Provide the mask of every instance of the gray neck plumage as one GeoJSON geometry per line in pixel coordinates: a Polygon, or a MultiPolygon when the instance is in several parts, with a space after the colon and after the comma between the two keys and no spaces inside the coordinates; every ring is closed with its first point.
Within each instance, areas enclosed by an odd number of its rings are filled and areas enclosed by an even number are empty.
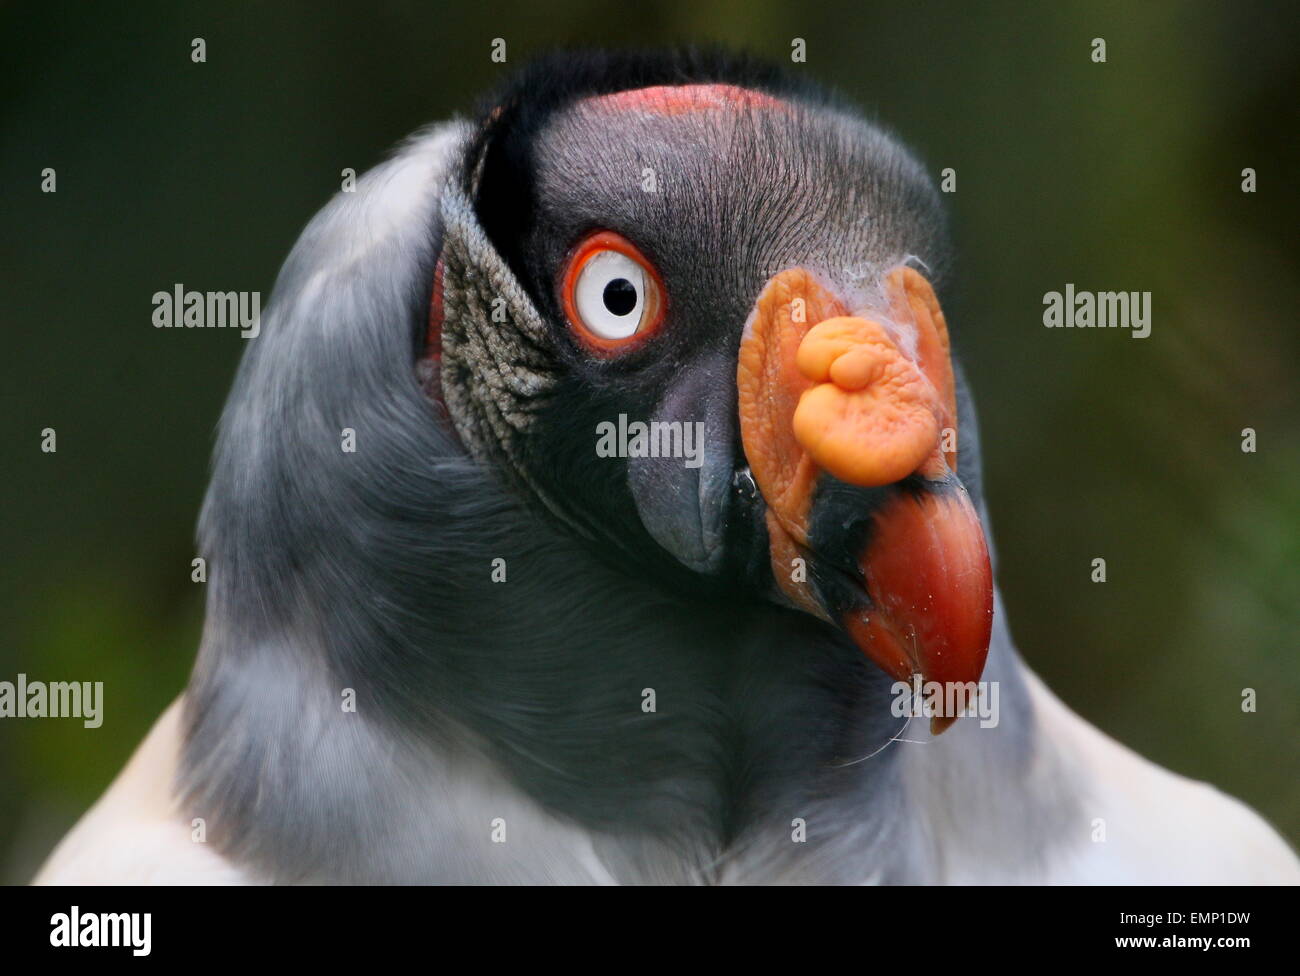
{"type": "Polygon", "coordinates": [[[229,857],[268,878],[285,881],[509,881],[787,879],[917,881],[943,872],[942,823],[925,805],[930,792],[960,788],[1013,790],[1030,776],[1034,747],[1021,670],[1004,628],[996,627],[987,677],[1002,682],[1000,728],[983,733],[959,724],[939,740],[890,714],[890,682],[833,630],[792,610],[670,593],[617,571],[527,505],[463,450],[436,404],[423,395],[412,366],[417,330],[398,324],[423,322],[435,260],[436,189],[464,129],[453,123],[418,138],[322,211],[303,234],[280,275],[261,334],[244,358],[223,421],[199,538],[209,565],[208,621],[187,698],[187,734],[180,785],[186,816],[204,818],[209,838],[229,857]]]}

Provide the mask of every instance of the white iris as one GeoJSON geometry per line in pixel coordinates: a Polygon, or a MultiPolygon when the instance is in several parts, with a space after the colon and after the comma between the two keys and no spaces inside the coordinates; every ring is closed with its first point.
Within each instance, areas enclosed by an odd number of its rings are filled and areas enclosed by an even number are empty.
{"type": "Polygon", "coordinates": [[[644,272],[638,263],[620,252],[605,250],[591,257],[583,266],[574,290],[574,303],[585,327],[598,337],[611,340],[625,339],[635,334],[640,327],[645,305],[645,287],[644,272]],[[635,298],[629,304],[629,287],[635,298]]]}

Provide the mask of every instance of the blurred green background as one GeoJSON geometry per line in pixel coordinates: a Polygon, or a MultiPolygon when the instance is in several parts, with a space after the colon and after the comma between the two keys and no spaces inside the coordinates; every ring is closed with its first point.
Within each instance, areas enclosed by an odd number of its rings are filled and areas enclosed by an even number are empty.
{"type": "Polygon", "coordinates": [[[154,330],[150,296],[170,287],[269,291],[278,266],[305,222],[337,187],[343,167],[367,168],[417,125],[471,108],[476,95],[531,52],[558,45],[718,40],[788,60],[792,37],[807,40],[808,62],[793,68],[837,87],[904,136],[933,170],[956,168],[959,188],[949,198],[958,242],[960,293],[948,311],[981,409],[987,484],[1009,620],[1025,658],[1075,710],[1151,759],[1244,797],[1293,840],[1300,838],[1297,731],[1300,726],[1300,338],[1296,326],[1296,100],[1300,85],[1299,22],[1290,3],[1008,4],[684,0],[625,10],[597,0],[539,3],[9,4],[0,15],[6,56],[0,70],[0,319],[3,323],[4,496],[0,512],[0,679],[104,680],[106,721],[93,732],[74,720],[0,720],[0,880],[25,881],[64,830],[107,785],[158,713],[183,686],[200,633],[203,587],[190,582],[192,537],[216,421],[244,343],[233,330],[154,330]],[[1153,336],[1138,342],[1123,332],[1045,330],[1041,296],[1069,282],[1081,289],[1153,291],[1153,336]],[[39,452],[41,428],[58,430],[58,454],[39,452]],[[1090,560],[1107,558],[1109,582],[1090,583],[1090,560]],[[510,63],[491,63],[489,43],[505,37],[510,63]],[[57,169],[57,194],[39,192],[42,168],[57,169]],[[1242,168],[1258,170],[1258,193],[1241,193],[1242,168]],[[1241,428],[1258,431],[1258,453],[1241,452],[1241,428]],[[190,62],[191,38],[207,40],[207,63],[190,62]],[[1242,714],[1241,690],[1258,690],[1258,713],[1242,714]],[[1108,63],[1090,61],[1092,38],[1106,38],[1108,63]]]}

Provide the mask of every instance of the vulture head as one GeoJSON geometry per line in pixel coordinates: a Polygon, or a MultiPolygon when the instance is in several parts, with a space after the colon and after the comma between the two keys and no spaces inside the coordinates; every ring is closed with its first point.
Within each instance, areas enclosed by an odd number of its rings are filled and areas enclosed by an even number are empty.
{"type": "Polygon", "coordinates": [[[903,727],[890,686],[915,674],[973,693],[989,652],[994,596],[980,510],[976,431],[943,311],[950,257],[939,198],[924,168],[893,138],[826,94],[763,65],[708,52],[543,58],[489,97],[478,116],[421,132],[311,221],[281,271],[258,337],[247,351],[224,415],[199,536],[210,574],[206,631],[187,697],[182,792],[228,856],[278,878],[417,878],[438,778],[468,769],[550,813],[611,837],[630,861],[680,864],[694,878],[761,820],[787,822],[815,797],[875,795],[879,812],[900,801],[884,782],[899,775],[890,759],[844,766],[884,747],[903,727]],[[378,862],[366,830],[398,837],[378,862]]]}
{"type": "Polygon", "coordinates": [[[433,285],[427,373],[461,444],[562,526],[633,576],[722,601],[749,593],[807,613],[839,629],[889,676],[966,684],[981,675],[991,633],[992,583],[986,543],[967,483],[975,481],[974,450],[958,450],[970,414],[959,386],[939,291],[949,262],[938,198],[923,168],[892,138],[828,101],[769,76],[706,69],[686,84],[646,63],[597,64],[530,75],[491,106],[442,195],[443,238],[433,285]]]}

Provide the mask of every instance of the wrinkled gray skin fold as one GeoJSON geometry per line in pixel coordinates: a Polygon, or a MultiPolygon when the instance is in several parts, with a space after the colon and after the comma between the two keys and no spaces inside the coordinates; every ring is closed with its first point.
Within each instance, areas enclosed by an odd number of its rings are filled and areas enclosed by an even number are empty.
{"type": "MultiPolygon", "coordinates": [[[[279,276],[259,338],[250,343],[224,414],[199,536],[210,569],[206,625],[187,701],[182,787],[186,815],[206,819],[209,842],[255,875],[276,881],[508,882],[789,880],[926,882],[947,879],[949,852],[958,845],[1026,873],[1051,855],[1048,834],[1081,813],[1039,764],[1022,672],[998,607],[986,679],[1001,681],[1001,725],[988,731],[964,721],[935,741],[915,722],[906,733],[925,745],[887,744],[904,726],[889,713],[889,681],[837,632],[810,617],[777,607],[671,592],[597,554],[591,540],[524,498],[528,480],[498,470],[490,446],[477,450],[422,389],[417,369],[434,270],[444,237],[443,189],[468,131],[455,122],[419,134],[326,207],[306,228],[279,276]],[[497,558],[506,559],[507,583],[492,581],[497,558]],[[340,449],[343,429],[355,431],[355,452],[340,449]],[[791,842],[796,821],[806,825],[806,843],[791,842]],[[1033,793],[1018,788],[1032,773],[1039,782],[1033,793]],[[655,712],[641,707],[653,688],[655,712]],[[499,819],[507,842],[493,841],[499,819]]],[[[687,565],[708,568],[720,527],[670,499],[711,496],[724,467],[710,462],[694,471],[630,467],[631,488],[657,542],[687,565]]],[[[979,499],[975,422],[963,382],[961,478],[979,499]]],[[[481,240],[464,245],[467,265],[491,266],[481,240]]],[[[504,416],[483,421],[480,436],[515,429],[504,416]]],[[[708,400],[721,415],[735,409],[732,390],[708,400]]]]}

